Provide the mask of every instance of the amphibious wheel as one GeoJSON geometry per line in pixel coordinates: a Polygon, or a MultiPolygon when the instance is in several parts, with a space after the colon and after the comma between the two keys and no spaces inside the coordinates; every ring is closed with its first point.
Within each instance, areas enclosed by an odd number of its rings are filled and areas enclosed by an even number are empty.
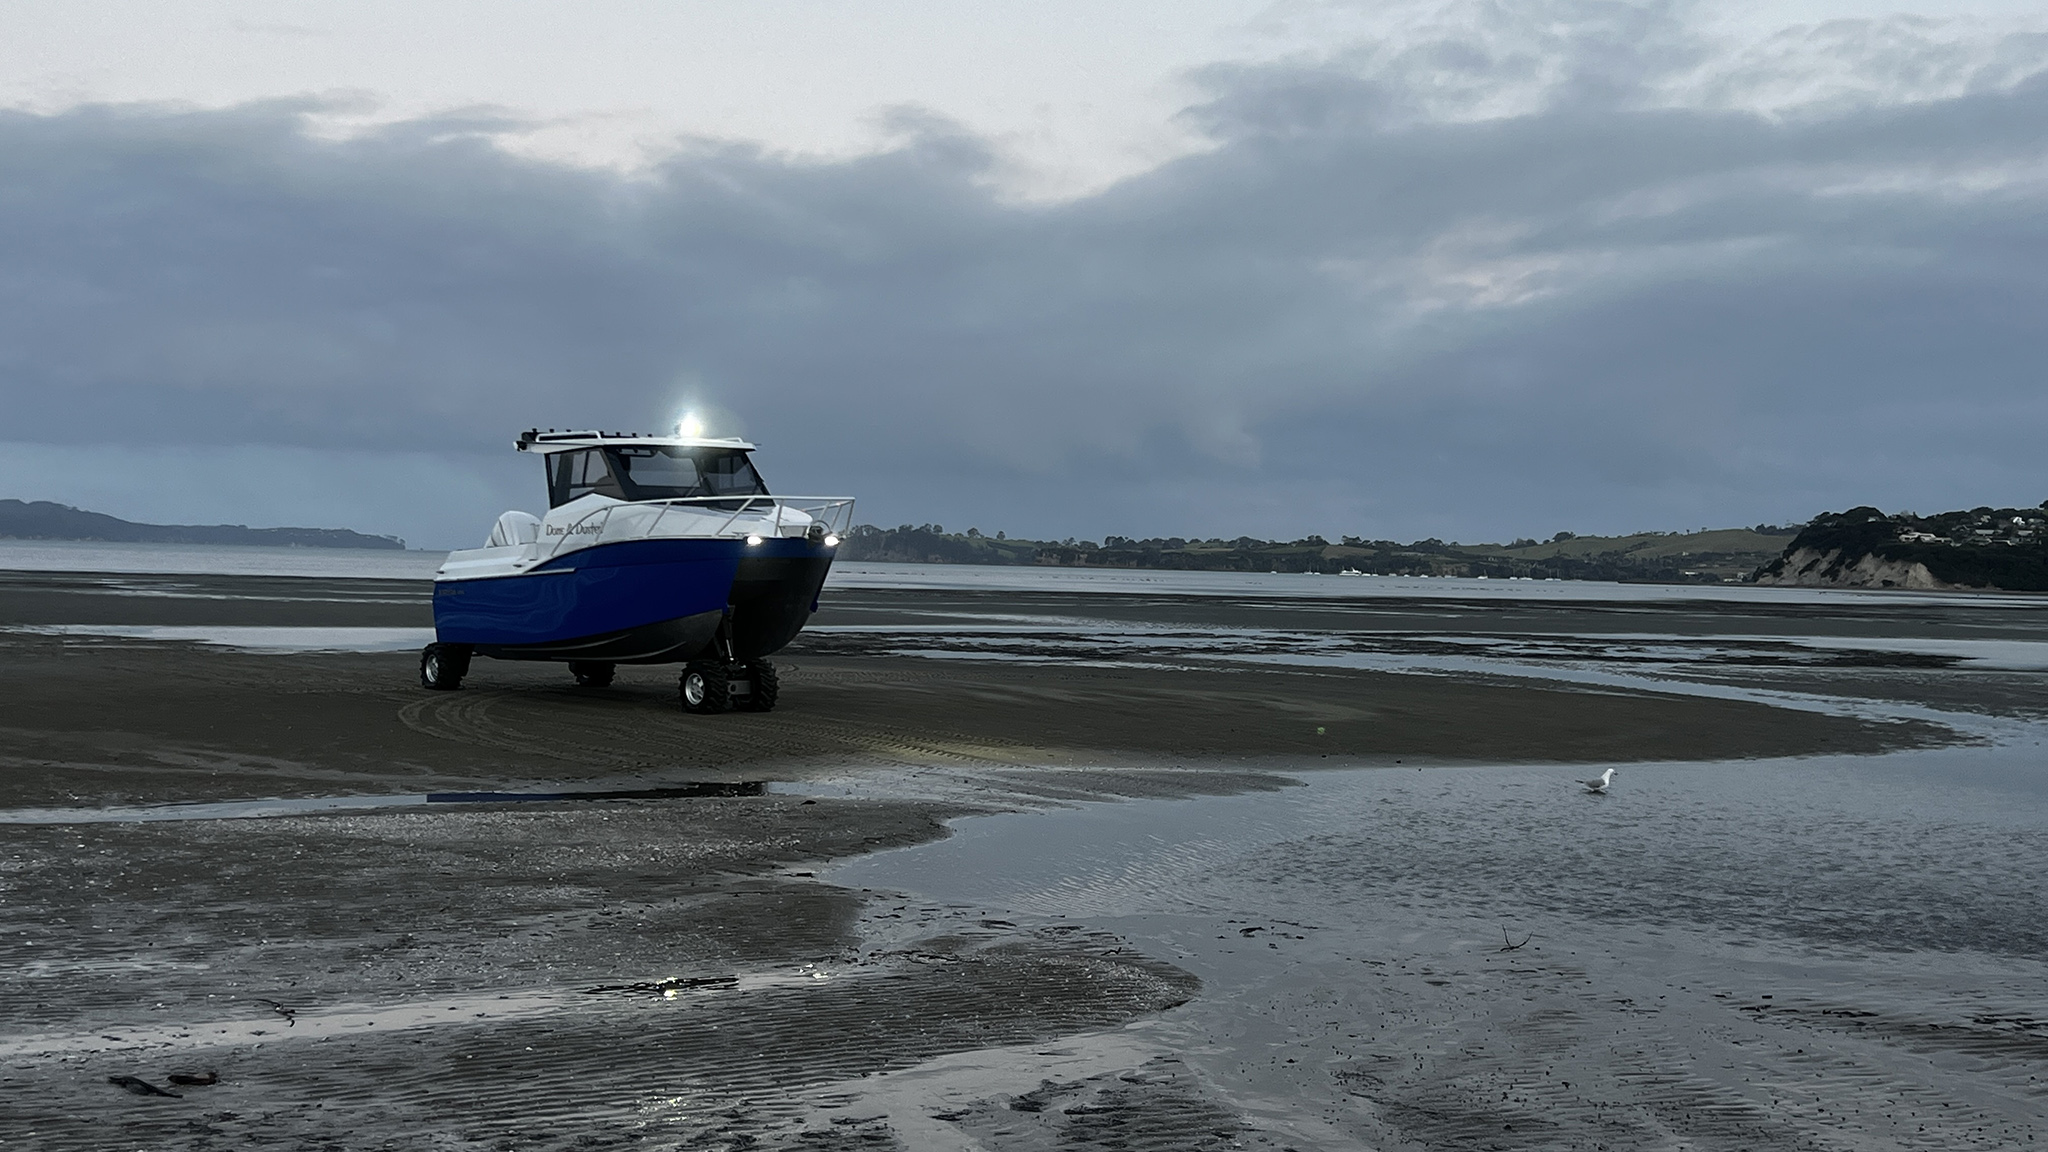
{"type": "Polygon", "coordinates": [[[434,643],[426,646],[421,655],[420,672],[422,685],[429,690],[457,690],[468,670],[472,652],[466,645],[434,643]]]}
{"type": "Polygon", "coordinates": [[[731,688],[726,669],[721,665],[709,662],[695,662],[686,666],[681,678],[680,693],[682,707],[689,712],[707,714],[725,712],[731,705],[731,688]]]}
{"type": "Polygon", "coordinates": [[[745,666],[745,675],[749,684],[749,690],[746,695],[735,700],[734,707],[741,710],[764,712],[772,710],[776,704],[779,693],[779,678],[773,666],[765,661],[749,661],[745,666]]]}
{"type": "Polygon", "coordinates": [[[606,687],[612,683],[615,673],[615,664],[608,662],[586,661],[571,661],[568,666],[578,685],[589,687],[606,687]]]}

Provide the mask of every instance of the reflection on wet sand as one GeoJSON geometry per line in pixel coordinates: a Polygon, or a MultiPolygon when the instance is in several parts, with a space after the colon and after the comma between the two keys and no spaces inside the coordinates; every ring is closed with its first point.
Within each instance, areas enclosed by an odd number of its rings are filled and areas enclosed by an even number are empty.
{"type": "Polygon", "coordinates": [[[1203,978],[1204,996],[1139,1030],[1157,1053],[1177,1053],[1233,1114],[1272,1114],[1271,1131],[1315,1144],[1526,1147],[1655,1145],[1929,1147],[2022,1145],[2041,1123],[2048,1044],[2038,997],[2048,967],[2048,789],[2036,747],[1898,754],[1876,773],[1853,761],[1633,767],[1611,797],[1590,798],[1559,770],[1453,768],[1320,774],[1297,791],[968,820],[952,840],[869,857],[829,873],[835,883],[910,889],[963,917],[999,914],[1022,926],[1080,921],[1105,927],[1203,978]]]}

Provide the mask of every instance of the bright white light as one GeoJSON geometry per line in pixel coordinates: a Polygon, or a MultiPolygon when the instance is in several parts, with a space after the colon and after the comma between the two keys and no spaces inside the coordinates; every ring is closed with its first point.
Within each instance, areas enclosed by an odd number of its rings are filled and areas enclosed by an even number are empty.
{"type": "Polygon", "coordinates": [[[758,546],[763,542],[763,538],[759,535],[750,535],[745,539],[748,546],[758,546]]]}
{"type": "Polygon", "coordinates": [[[828,548],[836,547],[839,542],[839,538],[835,535],[829,534],[823,538],[823,544],[828,548]]]}
{"type": "Polygon", "coordinates": [[[704,425],[701,419],[694,413],[687,413],[678,422],[676,426],[676,433],[679,438],[698,438],[704,435],[704,425]]]}

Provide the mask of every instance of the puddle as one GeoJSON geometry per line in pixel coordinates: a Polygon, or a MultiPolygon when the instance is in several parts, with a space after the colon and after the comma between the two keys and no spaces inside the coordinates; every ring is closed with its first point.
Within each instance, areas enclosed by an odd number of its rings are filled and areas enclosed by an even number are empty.
{"type": "Polygon", "coordinates": [[[652,788],[534,792],[478,791],[411,794],[289,798],[97,808],[31,808],[0,810],[0,824],[75,824],[244,819],[418,807],[437,804],[489,804],[549,802],[585,802],[744,797],[766,795],[766,784],[759,782],[697,782],[652,788]]]}
{"type": "Polygon", "coordinates": [[[583,994],[633,997],[675,1000],[691,996],[730,992],[744,992],[778,988],[805,988],[817,986],[818,982],[842,978],[848,974],[811,964],[804,964],[793,970],[696,977],[670,977],[659,980],[595,986],[583,989],[583,994]]]}
{"type": "Polygon", "coordinates": [[[586,790],[551,792],[501,792],[491,791],[430,793],[423,796],[426,803],[487,803],[563,801],[651,800],[674,799],[750,797],[765,795],[768,787],[762,782],[700,782],[640,789],[586,790]]]}

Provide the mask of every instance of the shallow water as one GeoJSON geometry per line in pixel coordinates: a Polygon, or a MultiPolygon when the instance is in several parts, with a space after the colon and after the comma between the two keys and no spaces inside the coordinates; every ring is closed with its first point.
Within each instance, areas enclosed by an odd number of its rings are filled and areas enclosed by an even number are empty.
{"type": "Polygon", "coordinates": [[[1893,656],[1892,665],[1963,666],[1995,670],[2048,671],[2048,641],[2004,639],[1929,639],[1904,636],[1879,639],[1810,634],[1696,636],[1673,633],[1583,633],[1575,636],[1400,633],[1325,633],[1253,628],[1212,628],[1197,632],[1172,627],[1106,623],[1051,615],[1035,618],[1003,614],[942,624],[814,625],[808,630],[819,635],[850,634],[911,641],[928,654],[934,646],[993,659],[1061,655],[1082,638],[1137,655],[1232,659],[1250,655],[1299,658],[1301,662],[1342,662],[1353,667],[1423,666],[1431,656],[1514,663],[1591,661],[1661,667],[1708,662],[1827,666],[1870,661],[1869,656],[1893,656]]]}
{"type": "Polygon", "coordinates": [[[1993,601],[2019,607],[2048,605],[2048,597],[2021,594],[1804,588],[1730,584],[1646,584],[1597,581],[1444,578],[1054,567],[851,562],[834,564],[827,582],[829,588],[993,592],[1079,592],[1223,597],[1457,599],[1559,603],[1602,601],[1637,603],[1692,601],[1817,605],[1872,601],[1888,603],[1940,603],[1993,601]]]}
{"type": "Polygon", "coordinates": [[[205,644],[245,652],[289,654],[315,652],[386,652],[415,650],[435,640],[433,628],[412,628],[212,625],[54,624],[0,626],[0,632],[69,638],[205,644]]]}
{"type": "Polygon", "coordinates": [[[836,883],[893,892],[1030,927],[1071,921],[1110,929],[1204,977],[1205,995],[1160,1024],[1153,1041],[1186,1055],[1238,1110],[1315,1118],[1297,1137],[1509,1147],[1695,1140],[1708,1147],[1944,1147],[2025,1139],[2048,1126],[2048,755],[2040,729],[2028,741],[1869,758],[1620,767],[1611,795],[1591,796],[1575,783],[1584,770],[1515,767],[1351,770],[1303,774],[1301,788],[1239,796],[1109,804],[957,821],[953,839],[854,861],[827,874],[836,883]]]}
{"type": "Polygon", "coordinates": [[[2048,956],[2048,749],[2036,745],[1918,751],[1881,758],[1622,766],[1611,795],[1588,795],[1575,782],[1586,770],[1523,767],[1341,770],[1304,774],[1300,788],[1238,796],[1137,802],[965,820],[949,840],[854,862],[830,874],[837,883],[910,889],[933,899],[986,903],[1021,912],[1095,917],[1194,911],[1222,899],[1248,906],[1336,907],[1370,903],[1448,907],[1525,922],[1557,916],[1643,925],[1705,927],[1816,945],[2048,956]]]}
{"type": "Polygon", "coordinates": [[[430,580],[447,556],[446,551],[338,548],[287,548],[256,546],[140,544],[89,541],[0,540],[0,570],[217,575],[294,576],[430,580]]]}
{"type": "Polygon", "coordinates": [[[2048,672],[2048,612],[1989,597],[1932,606],[1874,596],[1817,606],[1773,602],[1768,588],[1720,600],[1600,601],[1309,600],[1022,595],[842,593],[801,641],[808,651],[947,660],[1089,665],[1106,668],[1193,669],[1260,666],[1549,681],[1584,687],[1710,696],[1809,710],[1938,723],[1993,740],[2006,739],[1999,713],[2030,723],[2048,717],[2041,673],[2048,672]]]}

